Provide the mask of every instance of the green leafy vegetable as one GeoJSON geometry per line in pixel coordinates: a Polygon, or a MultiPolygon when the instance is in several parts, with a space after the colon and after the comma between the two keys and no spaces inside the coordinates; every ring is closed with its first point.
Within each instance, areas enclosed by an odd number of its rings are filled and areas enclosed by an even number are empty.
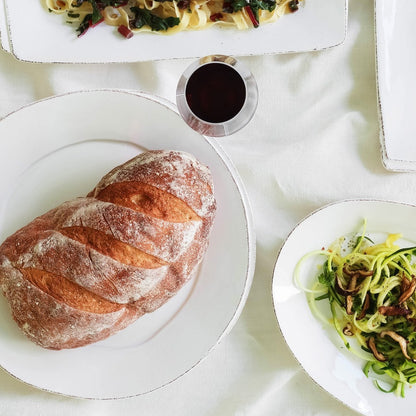
{"type": "Polygon", "coordinates": [[[333,286],[335,279],[335,271],[334,271],[328,267],[328,261],[326,261],[323,266],[323,272],[319,274],[318,279],[321,284],[328,287],[333,286]]]}
{"type": "Polygon", "coordinates": [[[137,7],[132,7],[131,10],[135,15],[134,19],[130,22],[132,27],[136,28],[140,28],[144,26],[149,26],[152,30],[157,31],[164,31],[179,24],[181,19],[174,17],[162,18],[152,13],[148,10],[137,7]]]}
{"type": "Polygon", "coordinates": [[[247,6],[249,6],[253,12],[254,16],[258,21],[259,15],[259,10],[263,10],[272,11],[276,8],[276,0],[233,0],[230,2],[225,3],[224,11],[229,13],[236,12],[240,11],[247,6]]]}
{"type": "Polygon", "coordinates": [[[91,21],[93,25],[99,22],[102,18],[101,12],[99,7],[98,6],[96,1],[94,0],[89,0],[90,4],[91,3],[93,10],[91,17],[91,21]]]}

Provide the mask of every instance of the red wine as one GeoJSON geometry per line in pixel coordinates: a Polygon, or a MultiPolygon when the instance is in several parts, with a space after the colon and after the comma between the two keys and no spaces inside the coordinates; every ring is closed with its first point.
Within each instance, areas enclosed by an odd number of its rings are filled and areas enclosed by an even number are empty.
{"type": "Polygon", "coordinates": [[[244,104],[246,96],[246,89],[244,81],[240,74],[230,65],[219,62],[213,62],[204,65],[197,69],[190,77],[186,85],[185,94],[188,105],[192,112],[198,117],[206,122],[217,123],[228,121],[238,114],[244,104]]]}

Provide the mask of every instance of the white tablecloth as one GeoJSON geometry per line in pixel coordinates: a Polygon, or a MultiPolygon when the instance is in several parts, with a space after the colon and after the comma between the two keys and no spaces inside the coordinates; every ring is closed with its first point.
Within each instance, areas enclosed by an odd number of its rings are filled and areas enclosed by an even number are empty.
{"type": "MultiPolygon", "coordinates": [[[[273,268],[279,248],[292,227],[311,211],[327,203],[346,198],[374,197],[416,203],[416,175],[387,172],[381,164],[376,89],[373,8],[373,1],[350,0],[347,38],[342,45],[322,51],[308,53],[240,58],[255,76],[259,89],[259,105],[255,116],[248,126],[234,135],[220,140],[239,171],[251,202],[257,238],[257,264],[252,288],[242,315],[232,331],[199,365],[175,382],[148,395],[115,401],[92,401],[68,398],[37,390],[15,379],[4,371],[0,371],[0,415],[78,415],[181,415],[215,416],[224,415],[351,415],[356,414],[324,391],[305,373],[292,355],[280,333],[272,305],[271,286],[273,268]]],[[[112,88],[144,91],[174,101],[177,80],[191,60],[174,60],[151,63],[92,65],[32,64],[17,61],[8,54],[0,52],[0,118],[26,104],[49,96],[82,89],[112,88]]]]}

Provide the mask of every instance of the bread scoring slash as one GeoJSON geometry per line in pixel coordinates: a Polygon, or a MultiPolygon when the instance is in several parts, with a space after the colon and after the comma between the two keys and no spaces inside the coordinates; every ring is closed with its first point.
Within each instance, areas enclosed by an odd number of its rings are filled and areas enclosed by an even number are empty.
{"type": "Polygon", "coordinates": [[[14,320],[27,337],[44,348],[53,349],[76,348],[104,339],[131,324],[141,316],[159,308],[187,282],[206,251],[216,209],[211,171],[193,156],[185,152],[156,150],[143,153],[110,171],[87,196],[66,202],[35,219],[6,239],[0,247],[0,282],[3,293],[9,303],[14,320]]]}

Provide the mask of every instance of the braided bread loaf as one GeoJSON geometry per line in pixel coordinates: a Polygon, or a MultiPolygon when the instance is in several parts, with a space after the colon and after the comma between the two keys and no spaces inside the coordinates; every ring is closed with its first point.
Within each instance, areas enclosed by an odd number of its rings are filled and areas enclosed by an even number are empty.
{"type": "Polygon", "coordinates": [[[144,314],[155,310],[168,300],[187,281],[202,258],[208,244],[208,238],[216,208],[211,174],[208,169],[187,153],[172,151],[151,151],[142,154],[109,172],[88,195],[65,203],[37,218],[5,240],[0,247],[0,283],[4,294],[10,305],[13,318],[24,333],[40,346],[51,349],[75,348],[103,339],[124,328],[144,314]]]}

